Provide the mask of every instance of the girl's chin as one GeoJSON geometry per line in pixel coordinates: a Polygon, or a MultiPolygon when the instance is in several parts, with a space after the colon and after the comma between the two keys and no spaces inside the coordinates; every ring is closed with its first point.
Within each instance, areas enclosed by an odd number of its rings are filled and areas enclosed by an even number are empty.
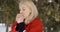
{"type": "Polygon", "coordinates": [[[25,20],[27,17],[24,17],[25,20]]]}
{"type": "Polygon", "coordinates": [[[24,16],[24,19],[27,19],[28,17],[29,16],[24,16]]]}

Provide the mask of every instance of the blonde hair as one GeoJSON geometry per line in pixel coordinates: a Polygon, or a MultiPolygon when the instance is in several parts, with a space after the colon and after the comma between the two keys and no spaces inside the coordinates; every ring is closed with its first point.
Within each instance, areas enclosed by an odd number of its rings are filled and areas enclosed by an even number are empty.
{"type": "Polygon", "coordinates": [[[38,16],[38,12],[36,7],[34,3],[30,0],[22,0],[18,3],[21,5],[23,4],[28,6],[32,11],[30,16],[27,18],[25,22],[26,24],[31,22],[32,20],[38,16]]]}

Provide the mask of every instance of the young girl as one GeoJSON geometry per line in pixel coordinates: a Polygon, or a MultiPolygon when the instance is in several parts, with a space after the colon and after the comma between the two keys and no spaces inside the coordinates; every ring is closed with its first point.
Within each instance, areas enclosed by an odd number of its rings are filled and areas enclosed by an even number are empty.
{"type": "Polygon", "coordinates": [[[28,0],[22,0],[19,2],[19,6],[20,12],[21,13],[17,14],[15,22],[12,24],[11,32],[42,32],[43,28],[42,30],[42,22],[38,17],[37,19],[38,13],[37,8],[36,7],[32,1],[28,0]]]}

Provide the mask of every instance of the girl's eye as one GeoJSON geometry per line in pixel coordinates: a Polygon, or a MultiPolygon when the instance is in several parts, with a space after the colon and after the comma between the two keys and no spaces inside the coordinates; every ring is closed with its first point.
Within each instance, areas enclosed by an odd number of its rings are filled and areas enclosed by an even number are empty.
{"type": "Polygon", "coordinates": [[[22,10],[25,11],[25,9],[22,10]]]}
{"type": "Polygon", "coordinates": [[[25,8],[23,8],[23,11],[25,11],[25,8]]]}

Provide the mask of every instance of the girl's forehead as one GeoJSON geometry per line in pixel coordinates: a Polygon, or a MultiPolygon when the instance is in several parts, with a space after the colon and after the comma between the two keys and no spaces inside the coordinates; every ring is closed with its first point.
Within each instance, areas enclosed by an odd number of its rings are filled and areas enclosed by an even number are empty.
{"type": "Polygon", "coordinates": [[[21,7],[26,7],[28,5],[20,4],[22,5],[18,5],[21,7]]]}
{"type": "Polygon", "coordinates": [[[28,8],[28,6],[26,5],[20,5],[20,8],[28,8]]]}
{"type": "Polygon", "coordinates": [[[19,4],[20,8],[27,8],[31,10],[32,10],[30,5],[26,4],[20,4],[20,6],[19,4]]]}

